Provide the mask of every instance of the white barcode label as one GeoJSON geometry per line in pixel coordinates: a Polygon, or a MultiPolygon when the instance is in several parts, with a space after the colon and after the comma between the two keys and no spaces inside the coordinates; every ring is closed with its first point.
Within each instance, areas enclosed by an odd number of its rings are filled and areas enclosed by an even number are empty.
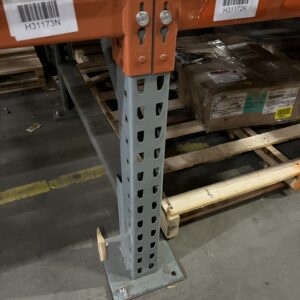
{"type": "Polygon", "coordinates": [[[238,93],[240,94],[215,95],[213,98],[213,102],[211,114],[213,119],[218,118],[222,118],[240,115],[244,114],[243,113],[245,104],[247,96],[247,93],[238,93]]]}
{"type": "Polygon", "coordinates": [[[278,109],[282,108],[293,107],[298,96],[299,90],[298,86],[297,88],[293,88],[278,90],[272,91],[268,93],[263,112],[263,114],[267,114],[276,113],[278,109]]]}
{"type": "Polygon", "coordinates": [[[238,19],[255,17],[256,15],[257,9],[259,2],[259,0],[216,0],[215,12],[214,17],[214,21],[221,21],[234,19],[238,19]]]}
{"type": "Polygon", "coordinates": [[[46,1],[38,0],[3,0],[4,7],[11,35],[18,41],[51,36],[56,35],[74,32],[78,31],[78,27],[74,7],[73,0],[44,0],[46,1]]]}

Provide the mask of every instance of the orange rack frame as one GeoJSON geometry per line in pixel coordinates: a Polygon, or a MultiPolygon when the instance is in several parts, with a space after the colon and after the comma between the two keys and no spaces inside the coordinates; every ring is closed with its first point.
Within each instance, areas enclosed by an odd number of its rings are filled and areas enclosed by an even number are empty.
{"type": "Polygon", "coordinates": [[[0,48],[8,48],[32,45],[52,44],[59,43],[102,38],[110,38],[114,39],[113,48],[115,61],[122,69],[126,75],[133,76],[153,73],[155,74],[173,71],[177,32],[179,31],[253,22],[289,18],[300,16],[300,2],[296,0],[259,0],[256,16],[252,18],[238,19],[214,22],[215,0],[174,0],[170,1],[156,0],[74,0],[78,28],[77,32],[23,41],[17,41],[10,33],[2,1],[0,1],[0,48]],[[136,14],[141,11],[141,5],[150,17],[149,23],[144,27],[145,31],[142,45],[139,38],[138,32],[141,27],[136,23],[136,14]],[[166,26],[162,25],[159,14],[166,8],[172,13],[173,18],[171,23],[166,26]],[[162,38],[162,27],[167,27],[167,37],[162,38]]]}

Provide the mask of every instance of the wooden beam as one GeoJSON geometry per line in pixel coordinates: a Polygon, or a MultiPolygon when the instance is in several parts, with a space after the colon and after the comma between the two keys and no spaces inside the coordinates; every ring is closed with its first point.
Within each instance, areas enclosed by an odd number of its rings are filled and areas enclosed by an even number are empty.
{"type": "Polygon", "coordinates": [[[97,83],[105,81],[109,79],[110,77],[108,72],[106,72],[93,76],[92,77],[87,74],[82,74],[84,80],[89,86],[93,86],[97,83]]]}
{"type": "Polygon", "coordinates": [[[279,129],[265,133],[226,143],[208,148],[172,157],[165,160],[165,173],[167,173],[184,169],[195,166],[200,164],[222,160],[237,155],[247,152],[270,146],[274,144],[279,144],[291,140],[295,139],[300,138],[300,124],[299,124],[279,129]]]}
{"type": "Polygon", "coordinates": [[[166,139],[170,139],[195,133],[202,132],[204,131],[203,123],[202,125],[199,121],[193,120],[195,121],[189,121],[182,123],[177,124],[175,125],[171,125],[167,127],[166,139]]]}
{"type": "Polygon", "coordinates": [[[77,66],[79,69],[81,74],[91,73],[96,72],[100,72],[107,71],[108,69],[106,65],[97,64],[94,62],[88,62],[84,63],[81,63],[77,64],[77,66]]]}
{"type": "Polygon", "coordinates": [[[254,191],[241,196],[236,197],[210,205],[206,206],[194,211],[184,214],[183,213],[180,217],[180,224],[185,223],[190,221],[196,218],[204,216],[209,214],[223,209],[246,201],[266,194],[286,187],[286,184],[284,182],[280,182],[273,185],[257,190],[254,191]]]}
{"type": "MultiPolygon", "coordinates": [[[[273,166],[278,165],[281,161],[281,163],[285,163],[291,161],[286,156],[273,146],[269,146],[264,148],[255,150],[254,152],[265,161],[268,166],[273,166]]],[[[240,129],[234,130],[232,132],[233,134],[240,138],[245,138],[249,136],[254,136],[258,134],[252,129],[250,128],[242,128],[244,129],[240,129]]],[[[298,180],[298,178],[292,178],[294,179],[289,179],[285,181],[288,186],[293,190],[297,192],[299,188],[297,184],[298,180]]]]}
{"type": "Polygon", "coordinates": [[[291,184],[293,190],[295,191],[299,191],[300,189],[300,176],[299,176],[293,180],[291,184]]]}
{"type": "Polygon", "coordinates": [[[169,100],[168,105],[168,111],[172,111],[181,109],[185,108],[185,104],[180,100],[178,99],[172,99],[174,100],[169,100]]]}
{"type": "Polygon", "coordinates": [[[286,180],[300,175],[300,158],[287,163],[265,169],[224,181],[178,195],[167,198],[170,204],[168,210],[168,214],[172,216],[189,212],[203,207],[209,205],[235,197],[237,197],[251,192],[286,180]]]}
{"type": "Polygon", "coordinates": [[[112,90],[105,92],[99,92],[98,90],[98,95],[99,101],[103,102],[105,101],[112,100],[116,99],[115,92],[112,90]]]}
{"type": "Polygon", "coordinates": [[[170,239],[178,235],[179,233],[180,217],[179,215],[173,216],[168,216],[165,212],[162,206],[161,208],[161,212],[160,217],[161,223],[160,221],[160,226],[163,233],[167,239],[170,239]]]}
{"type": "Polygon", "coordinates": [[[98,89],[95,87],[90,87],[90,90],[94,96],[99,106],[103,112],[107,119],[109,123],[113,129],[116,135],[119,137],[119,131],[118,120],[115,119],[114,115],[112,115],[112,112],[110,108],[106,102],[102,102],[98,92],[98,89]]]}

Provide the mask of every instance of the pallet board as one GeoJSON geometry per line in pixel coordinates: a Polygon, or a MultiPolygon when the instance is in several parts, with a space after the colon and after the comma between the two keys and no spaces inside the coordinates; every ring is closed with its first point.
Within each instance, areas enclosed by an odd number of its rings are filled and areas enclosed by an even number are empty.
{"type": "Polygon", "coordinates": [[[174,216],[190,212],[219,202],[246,194],[273,185],[291,178],[294,178],[300,175],[300,159],[298,159],[293,161],[257,171],[231,179],[190,191],[168,198],[168,201],[164,200],[163,206],[165,210],[170,216],[174,216]]]}
{"type": "Polygon", "coordinates": [[[165,173],[168,173],[181,170],[205,163],[214,162],[251,151],[277,144],[300,138],[300,124],[287,127],[260,134],[242,138],[238,140],[197,151],[192,152],[165,159],[165,173]]]}
{"type": "Polygon", "coordinates": [[[0,50],[0,94],[24,90],[41,87],[45,85],[45,79],[42,65],[33,47],[27,47],[23,48],[13,49],[0,50]]]}
{"type": "MultiPolygon", "coordinates": [[[[216,183],[180,194],[169,197],[164,194],[161,210],[161,228],[167,238],[175,237],[179,232],[180,224],[221,209],[262,195],[275,190],[289,187],[294,191],[300,190],[300,159],[291,161],[282,153],[273,146],[275,145],[300,138],[300,123],[261,133],[257,133],[252,128],[235,129],[228,132],[236,140],[198,150],[172,156],[165,159],[165,174],[175,172],[196,166],[224,160],[248,152],[253,152],[265,162],[265,168],[261,170],[216,183]]],[[[117,135],[119,134],[117,105],[114,91],[110,88],[108,72],[103,60],[98,61],[91,55],[92,51],[77,51],[78,61],[78,67],[91,90],[104,114],[117,135]],[[89,74],[89,79],[86,78],[85,74],[89,74]],[[89,53],[89,57],[85,53],[89,53]]],[[[191,134],[205,134],[203,124],[196,119],[178,98],[169,99],[168,115],[167,140],[178,138],[188,139],[191,134]]],[[[96,57],[99,57],[99,53],[95,53],[96,57]]]]}

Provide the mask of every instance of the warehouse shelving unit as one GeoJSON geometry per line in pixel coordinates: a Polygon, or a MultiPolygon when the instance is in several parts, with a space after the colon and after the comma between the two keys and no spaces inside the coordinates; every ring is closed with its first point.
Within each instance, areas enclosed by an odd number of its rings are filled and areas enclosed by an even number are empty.
{"type": "Polygon", "coordinates": [[[78,31],[60,35],[17,41],[10,32],[3,5],[0,5],[0,48],[21,47],[31,45],[55,44],[94,39],[102,39],[103,51],[108,63],[111,77],[118,101],[119,113],[120,143],[102,114],[72,60],[70,52],[63,44],[56,47],[56,59],[61,80],[62,95],[65,100],[70,95],[106,171],[118,198],[120,234],[108,240],[108,259],[105,266],[114,299],[129,299],[183,279],[183,275],[166,242],[159,237],[165,143],[170,72],[174,70],[176,43],[177,35],[179,31],[294,17],[300,17],[300,4],[298,0],[253,0],[258,6],[253,18],[235,18],[230,20],[214,21],[216,5],[246,6],[252,1],[176,0],[125,0],[115,1],[93,0],[74,0],[78,31]]]}

